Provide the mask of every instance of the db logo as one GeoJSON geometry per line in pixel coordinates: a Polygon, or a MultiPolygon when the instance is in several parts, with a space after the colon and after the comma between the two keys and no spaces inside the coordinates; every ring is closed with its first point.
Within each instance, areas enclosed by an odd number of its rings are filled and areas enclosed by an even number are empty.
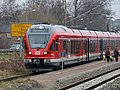
{"type": "Polygon", "coordinates": [[[54,53],[50,54],[53,56],[54,56],[54,53]]]}
{"type": "Polygon", "coordinates": [[[40,51],[36,51],[35,54],[36,55],[40,55],[40,51]]]}

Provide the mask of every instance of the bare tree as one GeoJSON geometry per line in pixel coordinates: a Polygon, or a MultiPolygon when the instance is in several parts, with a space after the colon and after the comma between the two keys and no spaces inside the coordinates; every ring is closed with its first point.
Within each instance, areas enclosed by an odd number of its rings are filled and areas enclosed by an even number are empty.
{"type": "Polygon", "coordinates": [[[18,6],[15,2],[15,0],[1,0],[2,4],[1,2],[0,12],[1,16],[0,18],[2,23],[7,23],[14,22],[18,22],[18,16],[20,12],[19,5],[18,6]]]}
{"type": "Polygon", "coordinates": [[[70,2],[69,0],[68,6],[69,4],[68,11],[70,16],[71,14],[72,19],[71,17],[71,20],[69,20],[68,19],[67,24],[71,23],[73,25],[78,25],[82,27],[88,26],[86,27],[89,29],[99,29],[106,30],[107,20],[107,16],[111,14],[111,12],[109,6],[110,3],[109,0],[71,0],[70,2]]]}
{"type": "Polygon", "coordinates": [[[65,3],[63,2],[66,0],[28,0],[20,6],[17,6],[16,2],[15,4],[15,0],[0,0],[1,4],[0,7],[1,11],[0,9],[1,20],[3,16],[4,17],[5,17],[3,21],[5,21],[9,20],[9,21],[14,19],[16,21],[21,21],[44,22],[60,24],[64,24],[65,20],[65,15],[66,17],[66,24],[69,25],[78,25],[82,27],[88,26],[86,27],[89,29],[99,29],[106,30],[107,23],[108,17],[108,15],[111,15],[111,11],[109,7],[110,5],[110,0],[67,0],[67,3],[65,3]],[[65,7],[64,3],[65,4],[66,4],[66,9],[65,7]],[[66,16],[65,14],[66,12],[66,16]]]}
{"type": "Polygon", "coordinates": [[[23,6],[23,10],[21,11],[23,11],[23,15],[19,17],[22,19],[20,20],[24,20],[32,22],[44,22],[53,23],[57,23],[58,22],[56,18],[55,19],[55,15],[53,15],[53,10],[52,12],[53,4],[55,3],[51,3],[54,1],[52,0],[27,0],[25,4],[21,5],[23,6]]]}

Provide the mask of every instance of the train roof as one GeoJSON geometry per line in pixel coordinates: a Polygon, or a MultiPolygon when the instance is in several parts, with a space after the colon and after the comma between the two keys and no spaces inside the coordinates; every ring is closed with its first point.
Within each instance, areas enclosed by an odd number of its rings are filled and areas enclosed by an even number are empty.
{"type": "Polygon", "coordinates": [[[84,30],[80,30],[80,31],[82,35],[82,36],[87,37],[88,36],[92,38],[92,37],[96,37],[97,35],[94,31],[84,30]]]}
{"type": "Polygon", "coordinates": [[[102,37],[107,38],[108,37],[108,33],[103,31],[95,31],[99,39],[100,38],[102,37]]]}
{"type": "Polygon", "coordinates": [[[97,36],[99,38],[103,37],[106,38],[111,36],[114,37],[118,37],[120,34],[120,33],[110,32],[104,31],[90,30],[75,29],[69,28],[65,26],[61,25],[57,25],[47,24],[39,24],[35,25],[32,25],[28,31],[28,33],[32,32],[33,33],[37,33],[41,32],[44,33],[48,33],[53,34],[51,33],[56,32],[56,34],[63,35],[71,35],[75,36],[73,35],[78,36],[76,35],[80,36],[80,35],[85,37],[89,36],[90,37],[96,37],[97,36]]]}

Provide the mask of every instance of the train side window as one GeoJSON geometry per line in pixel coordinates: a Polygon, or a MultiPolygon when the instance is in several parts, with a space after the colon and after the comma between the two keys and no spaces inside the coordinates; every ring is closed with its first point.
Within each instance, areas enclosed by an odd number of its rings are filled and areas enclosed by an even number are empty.
{"type": "Polygon", "coordinates": [[[73,54],[73,48],[74,50],[73,45],[73,41],[71,41],[71,54],[73,54]]]}
{"type": "Polygon", "coordinates": [[[79,54],[79,50],[81,49],[81,41],[77,40],[72,40],[71,43],[71,54],[79,54]]]}
{"type": "Polygon", "coordinates": [[[118,45],[120,48],[120,40],[118,40],[118,45]]]}
{"type": "Polygon", "coordinates": [[[92,45],[92,41],[91,39],[89,44],[90,46],[90,52],[92,52],[92,47],[93,49],[92,45]]]}
{"type": "Polygon", "coordinates": [[[99,42],[99,47],[100,51],[103,51],[103,39],[100,39],[99,42]]]}
{"type": "Polygon", "coordinates": [[[95,52],[95,40],[90,40],[90,52],[95,52]]]}
{"type": "Polygon", "coordinates": [[[85,54],[87,51],[87,39],[86,41],[85,39],[84,44],[85,54]]]}
{"type": "Polygon", "coordinates": [[[63,50],[67,49],[66,48],[66,41],[63,41],[63,50]]]}
{"type": "Polygon", "coordinates": [[[103,50],[106,50],[107,48],[107,40],[104,40],[103,43],[103,50]]]}
{"type": "Polygon", "coordinates": [[[112,40],[110,41],[111,49],[112,50],[116,49],[115,48],[115,40],[112,40]]]}
{"type": "Polygon", "coordinates": [[[68,41],[66,40],[64,41],[63,42],[63,49],[67,55],[68,53],[68,41]]]}
{"type": "Polygon", "coordinates": [[[71,42],[71,54],[74,54],[75,52],[75,41],[73,39],[71,42]]]}
{"type": "Polygon", "coordinates": [[[120,46],[119,45],[119,40],[116,40],[116,47],[120,46]]]}
{"type": "Polygon", "coordinates": [[[81,47],[81,42],[80,41],[76,41],[76,54],[79,54],[79,51],[81,47]]]}

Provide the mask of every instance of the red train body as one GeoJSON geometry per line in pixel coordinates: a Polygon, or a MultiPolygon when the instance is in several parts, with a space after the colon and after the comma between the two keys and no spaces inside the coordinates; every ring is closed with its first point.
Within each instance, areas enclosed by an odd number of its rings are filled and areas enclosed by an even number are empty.
{"type": "Polygon", "coordinates": [[[120,51],[120,33],[111,32],[99,31],[81,30],[75,29],[71,29],[64,26],[56,25],[39,24],[37,25],[32,25],[26,33],[24,37],[25,56],[25,63],[26,61],[27,65],[36,64],[40,66],[49,65],[53,65],[57,66],[61,65],[62,60],[63,61],[65,65],[66,64],[78,62],[87,61],[98,58],[101,58],[104,54],[107,48],[110,48],[112,54],[113,52],[113,50],[117,47],[120,51]]]}

